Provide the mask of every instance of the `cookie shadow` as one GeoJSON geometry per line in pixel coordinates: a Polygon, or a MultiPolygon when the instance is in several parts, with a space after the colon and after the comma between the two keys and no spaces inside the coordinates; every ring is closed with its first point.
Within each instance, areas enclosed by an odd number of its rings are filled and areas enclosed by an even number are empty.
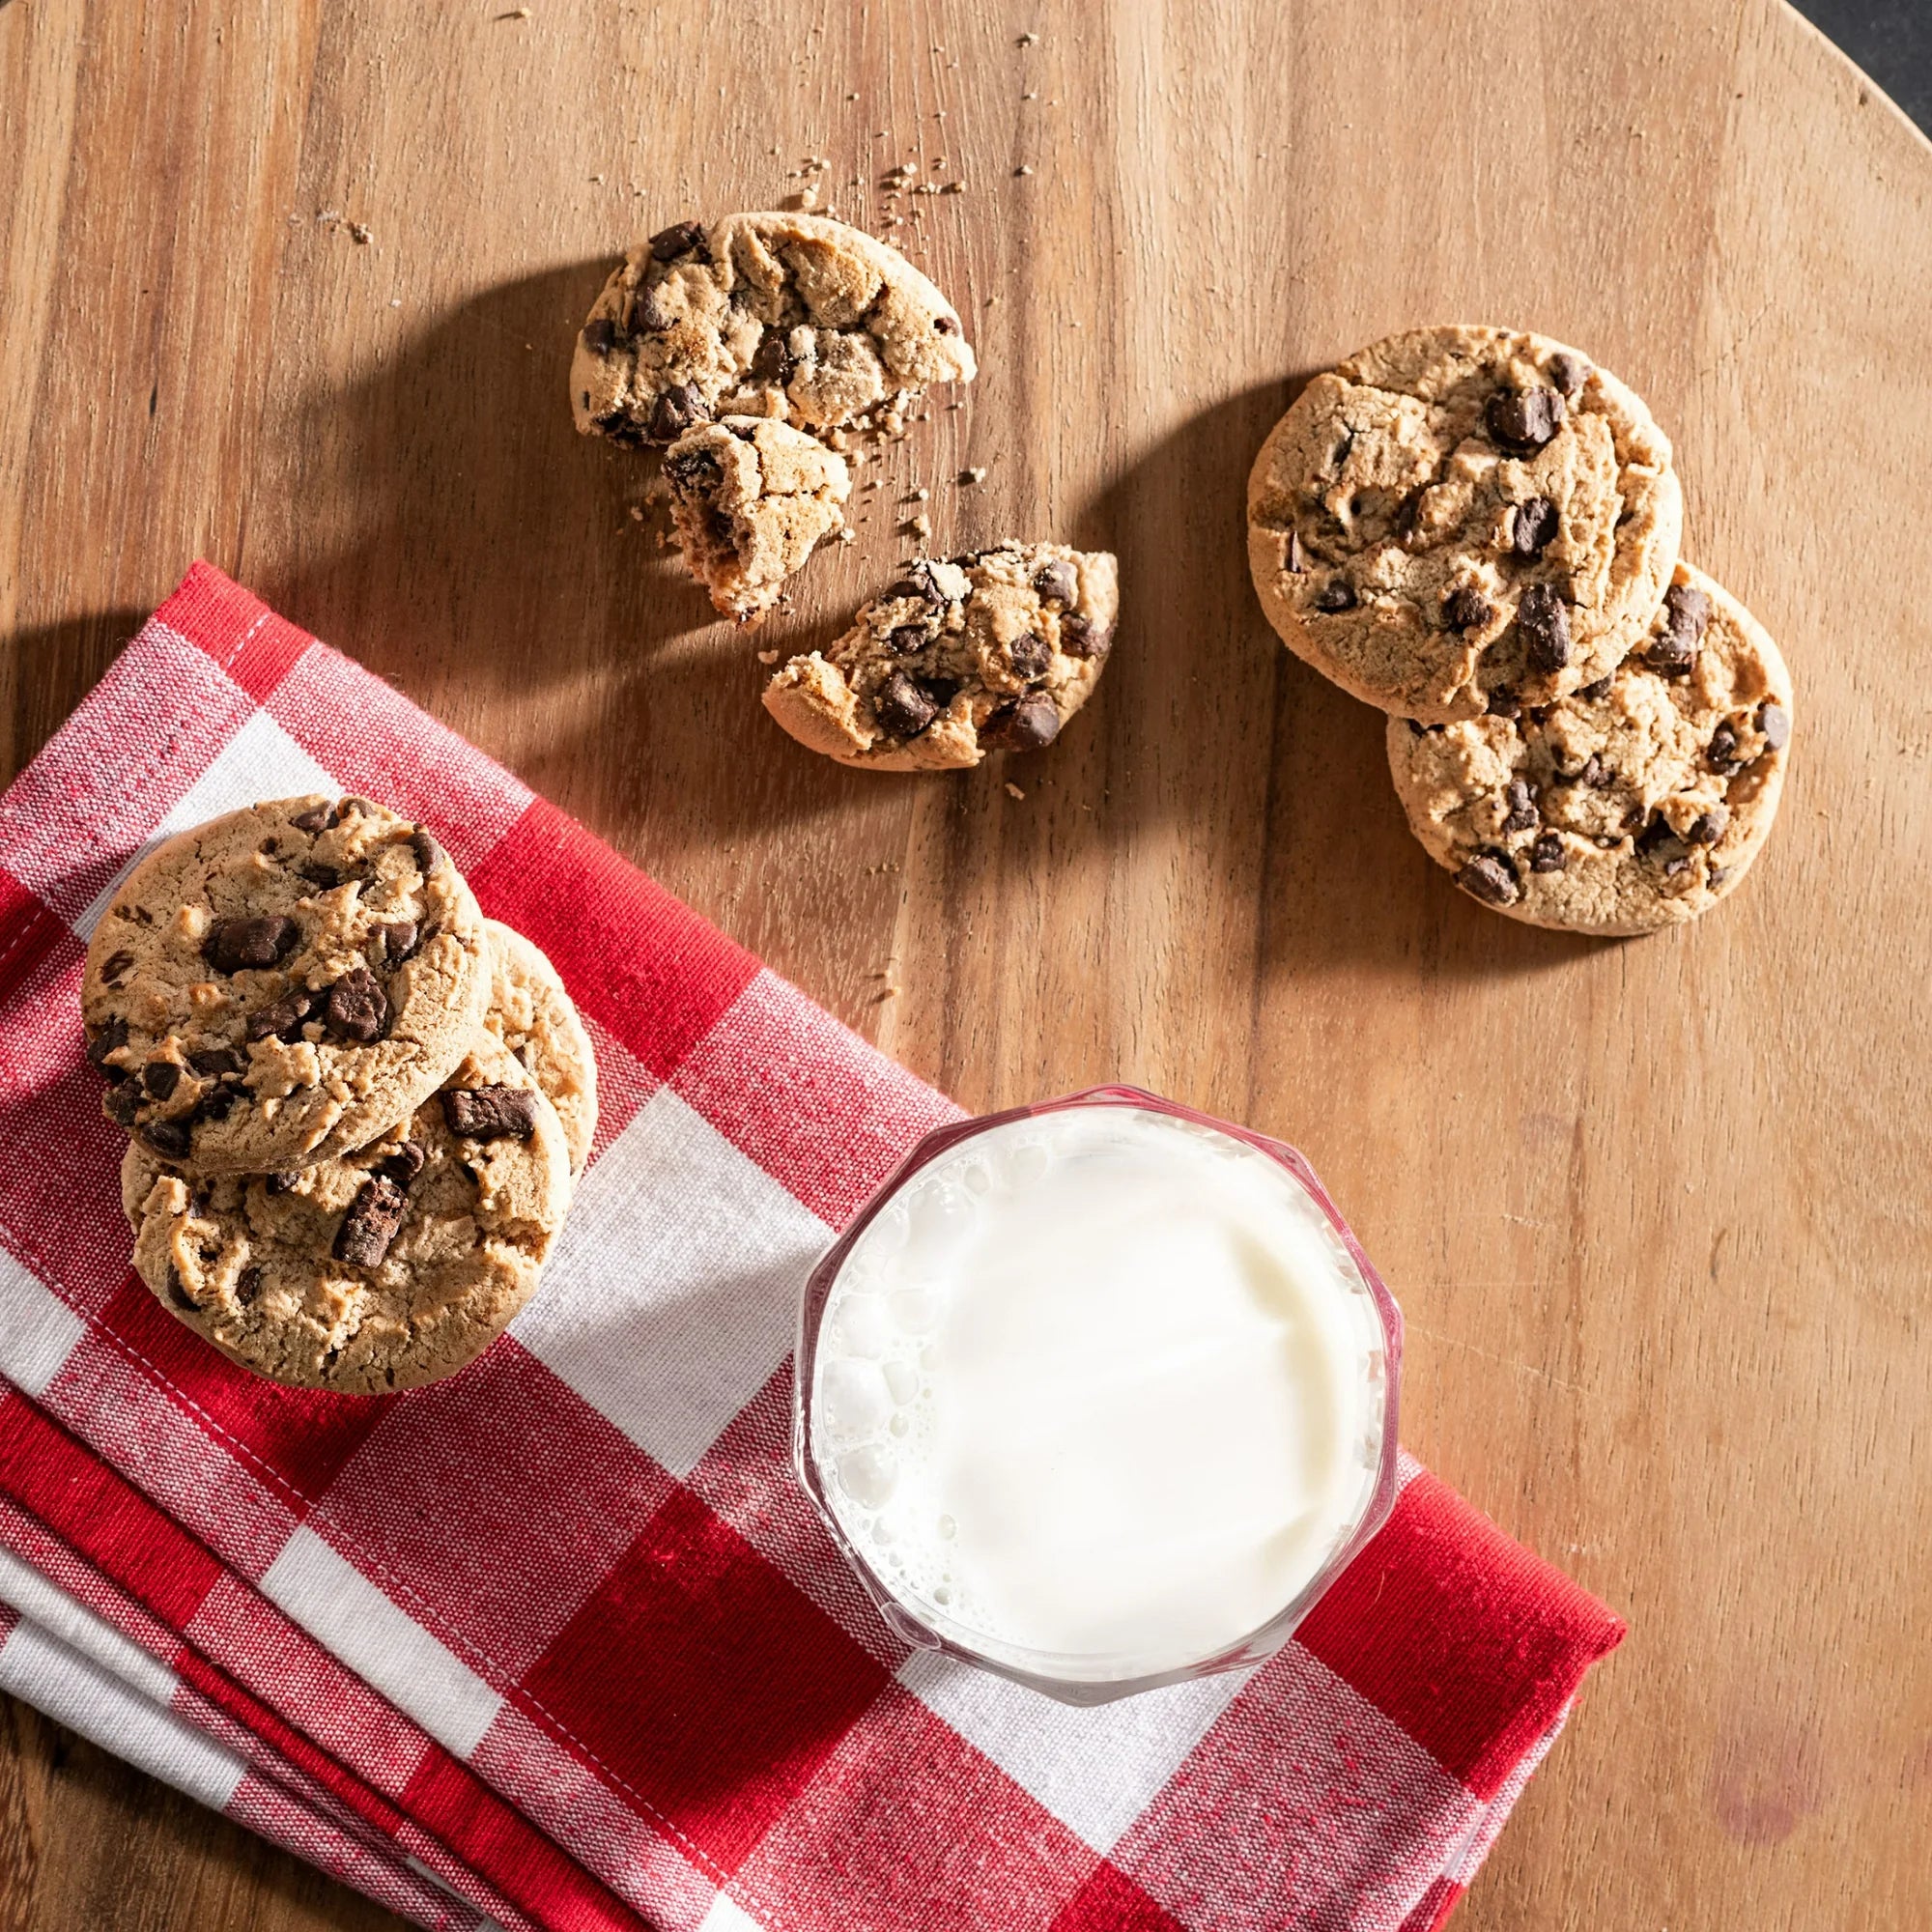
{"type": "Polygon", "coordinates": [[[6,635],[0,648],[16,668],[12,703],[12,726],[6,767],[0,782],[10,782],[71,713],[147,619],[145,610],[116,608],[52,624],[17,629],[6,635]]]}

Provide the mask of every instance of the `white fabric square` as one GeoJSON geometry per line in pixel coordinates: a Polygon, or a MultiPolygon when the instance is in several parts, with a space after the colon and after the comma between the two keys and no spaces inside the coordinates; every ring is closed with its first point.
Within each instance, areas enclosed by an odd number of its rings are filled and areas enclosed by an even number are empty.
{"type": "Polygon", "coordinates": [[[1118,1843],[1248,1680],[1249,1672],[1226,1672],[1082,1710],[930,1651],[918,1651],[900,1667],[898,1681],[1099,1854],[1118,1843]]]}
{"type": "Polygon", "coordinates": [[[85,1657],[158,1705],[167,1705],[179,1685],[178,1677],[166,1665],[94,1611],[37,1572],[11,1551],[0,1548],[0,1598],[70,1649],[85,1657]]]}
{"type": "Polygon", "coordinates": [[[539,1292],[509,1326],[518,1341],[672,1473],[682,1478],[792,1350],[801,1284],[831,1240],[830,1231],[667,1087],[653,1095],[586,1174],[539,1292]]]}
{"type": "Polygon", "coordinates": [[[459,1757],[469,1757],[501,1707],[502,1699],[487,1684],[311,1529],[299,1526],[261,1580],[261,1591],[381,1693],[459,1757]]]}
{"type": "Polygon", "coordinates": [[[86,1325],[78,1315],[8,1251],[0,1248],[0,1372],[26,1395],[37,1398],[43,1394],[79,1341],[86,1325]]]}
{"type": "Polygon", "coordinates": [[[253,713],[113,879],[74,922],[74,930],[84,939],[90,936],[124,879],[156,845],[176,833],[216,816],[264,800],[314,792],[339,792],[338,782],[266,711],[253,713]]]}
{"type": "Polygon", "coordinates": [[[764,1932],[761,1922],[753,1918],[724,1893],[720,1892],[698,1928],[698,1932],[764,1932]]]}

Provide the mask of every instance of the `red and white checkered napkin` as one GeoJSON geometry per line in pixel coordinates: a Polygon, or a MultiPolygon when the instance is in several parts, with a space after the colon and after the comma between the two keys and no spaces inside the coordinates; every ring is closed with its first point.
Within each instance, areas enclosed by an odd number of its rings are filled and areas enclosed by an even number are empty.
{"type": "Polygon", "coordinates": [[[1081,1713],[900,1645],[864,1601],[788,1475],[787,1360],[798,1284],[832,1234],[915,1138],[954,1112],[480,753],[206,566],[197,567],[0,804],[0,1685],[430,1926],[470,1927],[1065,1932],[1434,1927],[1466,1882],[1619,1621],[1409,1462],[1391,1521],[1269,1664],[1081,1713]],[[122,1136],[102,1120],[76,1013],[84,937],[148,840],[259,797],[338,788],[381,796],[435,825],[489,912],[527,931],[556,961],[597,1041],[605,1120],[565,1235],[538,1294],[482,1359],[449,1383],[381,1400],[293,1391],[246,1377],[170,1319],[131,1273],[116,1181],[122,1136]]]}

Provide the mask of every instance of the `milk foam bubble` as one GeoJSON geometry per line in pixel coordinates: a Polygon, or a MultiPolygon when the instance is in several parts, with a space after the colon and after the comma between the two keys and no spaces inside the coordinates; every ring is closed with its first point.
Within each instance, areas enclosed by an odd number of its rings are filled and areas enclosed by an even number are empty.
{"type": "Polygon", "coordinates": [[[814,1363],[810,1451],[840,1527],[869,1568],[922,1620],[992,1656],[1057,1659],[1060,1675],[1104,1678],[1177,1669],[1229,1649],[1293,1600],[1362,1520],[1377,1486],[1386,1402],[1385,1337],[1367,1285],[1321,1207],[1276,1160],[1228,1134],[1145,1107],[1109,1105],[1068,1109],[993,1126],[923,1168],[874,1219],[848,1254],[823,1310],[814,1363]]]}

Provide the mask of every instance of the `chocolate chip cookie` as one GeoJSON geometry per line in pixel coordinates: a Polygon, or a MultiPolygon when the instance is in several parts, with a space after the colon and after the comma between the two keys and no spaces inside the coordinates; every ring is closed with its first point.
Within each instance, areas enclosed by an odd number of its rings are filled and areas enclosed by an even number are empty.
{"type": "Polygon", "coordinates": [[[899,252],[861,231],[819,215],[748,212],[711,223],[682,221],[636,248],[609,279],[579,337],[571,370],[571,398],[578,428],[629,444],[671,445],[695,424],[732,414],[771,417],[818,432],[881,419],[927,384],[971,380],[976,364],[957,313],[899,252]]]}
{"type": "Polygon", "coordinates": [[[1643,634],[1676,564],[1683,508],[1669,443],[1635,394],[1577,352],[1537,335],[1477,326],[1414,329],[1372,345],[1310,383],[1271,432],[1252,468],[1248,495],[1250,569],[1267,619],[1293,651],[1351,694],[1394,714],[1438,724],[1521,704],[1547,704],[1613,671],[1643,634]]]}
{"type": "Polygon", "coordinates": [[[851,478],[844,459],[807,433],[776,419],[733,416],[695,426],[671,444],[663,461],[676,540],[691,575],[706,587],[715,609],[748,626],[757,623],[777,601],[786,579],[802,566],[821,540],[841,527],[851,478]]]}
{"type": "Polygon", "coordinates": [[[591,1041],[558,974],[546,954],[526,937],[497,921],[485,921],[493,963],[492,991],[484,1024],[530,1074],[558,1116],[566,1139],[572,1175],[582,1174],[594,1138],[597,1117],[596,1064],[591,1041]]]}
{"type": "Polygon", "coordinates": [[[122,1171],[123,1206],[136,1233],[134,1265],[170,1313],[244,1367],[281,1382],[367,1396],[413,1386],[455,1373],[483,1350],[529,1296],[565,1212],[572,1185],[563,1128],[533,1080],[495,1039],[480,1036],[447,1083],[372,1145],[345,1156],[276,1174],[194,1177],[158,1160],[139,1140],[128,1145],[122,1171]]]}
{"type": "Polygon", "coordinates": [[[796,740],[845,764],[875,770],[911,771],[973,766],[991,750],[1033,750],[1047,746],[1093,691],[1110,652],[1118,610],[1117,561],[1112,554],[1009,541],[986,552],[916,563],[881,596],[863,606],[852,628],[824,650],[793,658],[768,682],[763,703],[796,740]]]}
{"type": "Polygon", "coordinates": [[[452,1073],[480,1023],[491,980],[481,915],[468,887],[430,831],[366,799],[307,796],[248,807],[169,838],[140,863],[115,894],[89,945],[81,995],[89,1056],[109,1082],[102,1109],[160,1157],[194,1175],[298,1168],[362,1145],[410,1113],[452,1073]]]}
{"type": "Polygon", "coordinates": [[[1638,934],[1694,918],[1735,889],[1768,838],[1779,801],[1792,727],[1791,681],[1776,645],[1740,603],[1702,572],[1681,562],[1642,646],[1614,672],[1560,700],[1441,726],[1390,719],[1386,745],[1396,786],[1417,838],[1467,894],[1510,917],[1545,926],[1609,935],[1638,934]]]}

